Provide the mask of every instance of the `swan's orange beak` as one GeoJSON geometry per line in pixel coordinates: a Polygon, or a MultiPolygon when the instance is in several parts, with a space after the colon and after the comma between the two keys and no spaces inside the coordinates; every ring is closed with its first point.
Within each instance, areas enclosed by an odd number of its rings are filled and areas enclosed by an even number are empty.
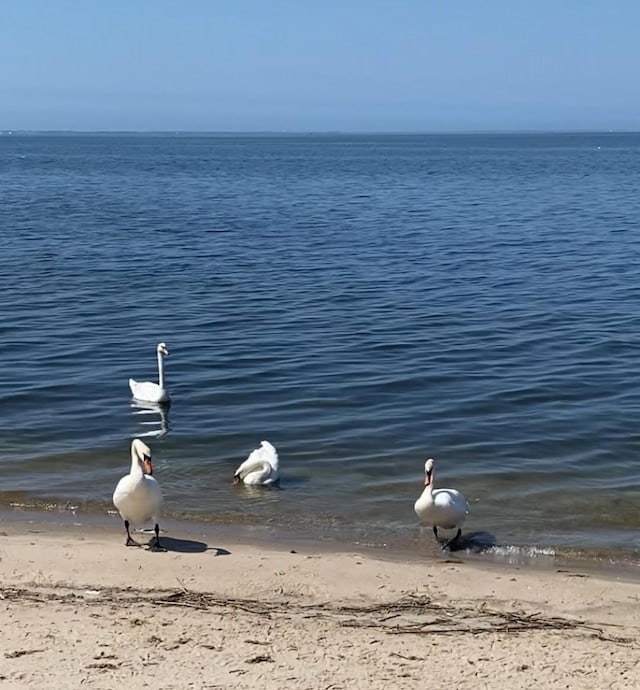
{"type": "Polygon", "coordinates": [[[425,473],[424,485],[428,487],[431,483],[431,476],[432,476],[431,472],[426,472],[428,473],[425,473]]]}
{"type": "Polygon", "coordinates": [[[148,456],[144,456],[143,459],[144,473],[148,475],[152,475],[153,474],[153,470],[151,460],[152,459],[148,456]]]}

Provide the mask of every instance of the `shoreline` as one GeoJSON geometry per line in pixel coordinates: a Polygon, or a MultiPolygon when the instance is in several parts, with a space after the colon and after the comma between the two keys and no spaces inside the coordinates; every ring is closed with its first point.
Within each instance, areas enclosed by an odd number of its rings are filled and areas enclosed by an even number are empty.
{"type": "MultiPolygon", "coordinates": [[[[215,540],[270,550],[301,549],[323,554],[338,554],[357,550],[373,558],[427,565],[454,560],[487,569],[523,570],[533,572],[574,571],[609,579],[620,579],[631,582],[640,582],[640,561],[625,561],[596,556],[589,552],[558,552],[554,550],[529,546],[479,547],[471,541],[465,542],[464,548],[444,552],[438,547],[429,530],[425,528],[424,538],[412,542],[408,540],[397,543],[355,538],[342,532],[321,535],[308,530],[286,528],[276,524],[272,525],[191,519],[165,518],[161,524],[161,533],[174,538],[215,540]]],[[[31,525],[48,532],[82,531],[106,537],[110,534],[114,544],[118,544],[124,533],[121,519],[113,508],[105,512],[90,511],[57,507],[49,510],[30,507],[14,507],[0,506],[0,525],[31,525]]]]}
{"type": "Polygon", "coordinates": [[[564,569],[506,568],[455,558],[405,560],[389,552],[378,553],[365,549],[323,550],[315,544],[250,544],[221,532],[206,537],[199,533],[165,533],[166,554],[125,547],[117,519],[112,526],[35,523],[25,519],[0,525],[0,609],[5,622],[0,648],[0,684],[3,688],[120,687],[204,688],[299,687],[313,689],[367,687],[371,689],[450,686],[460,688],[628,688],[640,686],[640,612],[637,582],[564,569]]]}

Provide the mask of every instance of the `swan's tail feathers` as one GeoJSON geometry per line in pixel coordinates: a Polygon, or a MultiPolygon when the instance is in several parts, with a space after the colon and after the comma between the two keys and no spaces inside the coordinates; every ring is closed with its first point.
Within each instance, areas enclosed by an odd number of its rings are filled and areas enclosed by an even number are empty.
{"type": "Polygon", "coordinates": [[[131,378],[129,380],[129,387],[131,391],[132,394],[135,394],[135,390],[137,385],[137,381],[131,378]]]}
{"type": "Polygon", "coordinates": [[[276,449],[270,442],[265,440],[261,442],[261,448],[257,450],[262,458],[266,458],[270,465],[276,470],[278,469],[279,461],[278,453],[276,449]]]}

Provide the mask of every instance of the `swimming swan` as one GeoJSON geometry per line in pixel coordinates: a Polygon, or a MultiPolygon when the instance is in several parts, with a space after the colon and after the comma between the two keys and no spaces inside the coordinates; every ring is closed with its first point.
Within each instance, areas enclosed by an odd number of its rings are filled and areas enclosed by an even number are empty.
{"type": "Polygon", "coordinates": [[[439,541],[438,532],[438,527],[457,530],[455,536],[443,544],[443,549],[451,546],[461,535],[461,528],[470,510],[466,499],[462,493],[454,489],[434,489],[434,459],[428,459],[425,463],[425,487],[421,495],[414,505],[414,509],[421,522],[432,526],[434,534],[439,541]]]}
{"type": "Polygon", "coordinates": [[[168,356],[169,352],[165,344],[162,342],[157,345],[157,354],[159,383],[147,382],[139,382],[133,379],[129,379],[129,386],[134,399],[146,402],[157,403],[166,403],[170,402],[170,397],[168,392],[164,386],[164,356],[168,356]]]}
{"type": "Polygon", "coordinates": [[[267,441],[262,441],[261,446],[251,452],[249,456],[237,469],[234,475],[234,483],[243,482],[248,485],[260,485],[269,486],[275,484],[279,479],[279,459],[275,447],[267,441]]]}
{"type": "Polygon", "coordinates": [[[152,475],[151,450],[141,439],[133,439],[131,446],[131,467],[130,472],[119,480],[113,495],[113,503],[123,519],[127,535],[126,546],[139,546],[137,542],[132,539],[130,532],[130,523],[141,525],[150,521],[154,522],[155,542],[150,542],[150,550],[157,551],[165,550],[160,545],[158,518],[162,502],[162,494],[158,483],[152,475]]]}

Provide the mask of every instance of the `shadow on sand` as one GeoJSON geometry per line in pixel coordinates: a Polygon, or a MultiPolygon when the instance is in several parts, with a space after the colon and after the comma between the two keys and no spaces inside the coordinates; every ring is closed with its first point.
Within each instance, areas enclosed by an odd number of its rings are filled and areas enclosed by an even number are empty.
{"type": "Polygon", "coordinates": [[[212,547],[204,542],[186,539],[181,539],[165,536],[161,536],[160,540],[162,548],[168,552],[185,553],[202,553],[208,551],[213,551],[215,556],[231,555],[231,552],[221,547],[212,547]]]}

